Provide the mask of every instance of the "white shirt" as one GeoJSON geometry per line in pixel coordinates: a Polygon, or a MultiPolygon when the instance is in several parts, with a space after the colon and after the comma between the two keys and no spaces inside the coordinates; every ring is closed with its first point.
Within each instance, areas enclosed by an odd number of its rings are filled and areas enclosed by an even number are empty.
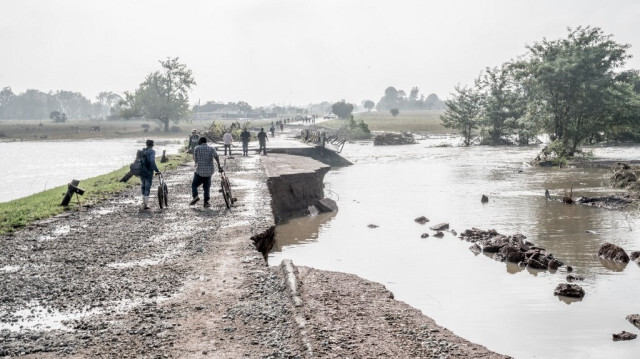
{"type": "Polygon", "coordinates": [[[231,145],[232,139],[232,135],[228,132],[223,135],[223,141],[225,145],[231,145]]]}

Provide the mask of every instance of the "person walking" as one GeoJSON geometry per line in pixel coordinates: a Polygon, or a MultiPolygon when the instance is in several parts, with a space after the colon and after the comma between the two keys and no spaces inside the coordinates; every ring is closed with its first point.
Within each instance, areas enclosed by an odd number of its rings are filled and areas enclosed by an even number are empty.
{"type": "Polygon", "coordinates": [[[190,136],[188,141],[189,143],[189,153],[193,153],[194,148],[198,145],[198,142],[200,137],[197,133],[197,129],[193,129],[190,136]]]}
{"type": "Polygon", "coordinates": [[[241,133],[240,135],[242,143],[242,146],[243,156],[248,156],[248,144],[250,140],[251,136],[252,135],[248,132],[246,126],[241,133]]]}
{"type": "Polygon", "coordinates": [[[272,125],[270,129],[271,135],[272,133],[272,138],[275,137],[275,128],[273,124],[272,125]]]}
{"type": "Polygon", "coordinates": [[[142,199],[143,197],[142,209],[145,210],[151,209],[148,206],[149,197],[153,179],[153,173],[160,173],[155,161],[156,154],[154,148],[154,141],[149,139],[146,142],[146,147],[144,150],[144,158],[140,176],[142,199]]]}
{"type": "Polygon", "coordinates": [[[198,146],[196,146],[193,153],[193,157],[196,167],[192,182],[192,200],[188,205],[195,205],[200,199],[198,195],[198,187],[202,184],[204,195],[204,208],[211,206],[209,202],[210,197],[211,177],[215,171],[214,162],[213,164],[214,158],[217,164],[218,171],[222,172],[217,151],[212,147],[208,145],[206,137],[200,137],[198,146]]]}
{"type": "Polygon", "coordinates": [[[227,148],[229,151],[229,156],[233,155],[232,154],[231,151],[231,147],[233,138],[230,132],[228,131],[226,132],[225,132],[223,136],[224,150],[224,154],[226,157],[227,153],[227,148]]]}
{"type": "Polygon", "coordinates": [[[264,155],[267,155],[266,150],[266,141],[268,141],[268,136],[266,132],[264,132],[264,128],[261,128],[259,133],[257,135],[259,142],[259,148],[258,153],[260,153],[262,151],[264,155]]]}

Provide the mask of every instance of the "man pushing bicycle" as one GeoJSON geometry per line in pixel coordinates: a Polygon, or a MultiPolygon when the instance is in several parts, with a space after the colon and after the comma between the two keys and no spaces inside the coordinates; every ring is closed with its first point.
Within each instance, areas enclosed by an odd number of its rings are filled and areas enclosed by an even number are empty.
{"type": "Polygon", "coordinates": [[[196,167],[192,183],[192,196],[193,198],[189,205],[194,205],[199,201],[198,188],[202,184],[204,193],[204,207],[210,207],[209,201],[210,197],[211,177],[215,171],[214,162],[213,164],[214,158],[217,164],[218,171],[222,172],[217,151],[212,147],[208,145],[206,137],[200,137],[198,144],[194,149],[193,153],[193,157],[196,167]]]}

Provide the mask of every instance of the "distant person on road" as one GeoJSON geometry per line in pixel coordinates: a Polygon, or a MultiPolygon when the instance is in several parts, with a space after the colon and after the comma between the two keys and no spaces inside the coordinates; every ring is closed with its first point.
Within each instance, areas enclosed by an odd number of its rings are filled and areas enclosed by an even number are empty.
{"type": "Polygon", "coordinates": [[[264,132],[264,128],[261,128],[259,133],[257,135],[259,142],[259,147],[258,154],[262,151],[264,155],[267,155],[266,150],[266,141],[268,141],[268,136],[266,132],[264,132]]]}
{"type": "Polygon", "coordinates": [[[230,156],[232,155],[231,151],[231,147],[233,138],[230,132],[228,131],[226,132],[225,132],[223,136],[224,148],[224,154],[226,157],[227,153],[227,149],[229,150],[229,154],[230,156]]]}
{"type": "Polygon", "coordinates": [[[246,126],[241,133],[240,135],[242,143],[242,146],[243,156],[248,156],[248,144],[250,140],[251,136],[252,135],[248,132],[246,126]]]}
{"type": "Polygon", "coordinates": [[[153,149],[154,145],[154,141],[149,139],[146,142],[146,147],[144,151],[144,158],[143,165],[141,171],[140,177],[141,185],[141,191],[143,199],[142,208],[144,210],[150,209],[148,206],[148,202],[153,179],[153,174],[160,172],[155,162],[156,153],[153,149]]]}
{"type": "Polygon", "coordinates": [[[193,153],[193,157],[196,167],[193,178],[192,185],[192,196],[193,198],[189,205],[195,205],[200,199],[198,195],[198,187],[202,184],[204,193],[204,207],[210,207],[209,201],[210,197],[211,177],[215,171],[214,162],[215,158],[219,172],[223,172],[220,166],[219,157],[215,148],[208,145],[206,137],[200,137],[198,146],[196,146],[193,153]]]}
{"type": "Polygon", "coordinates": [[[272,133],[272,139],[275,135],[275,127],[272,125],[270,129],[271,135],[272,133]]]}
{"type": "Polygon", "coordinates": [[[188,147],[189,145],[189,153],[193,153],[194,148],[198,145],[198,142],[200,137],[197,133],[197,129],[193,129],[189,138],[188,143],[189,141],[188,147]]]}

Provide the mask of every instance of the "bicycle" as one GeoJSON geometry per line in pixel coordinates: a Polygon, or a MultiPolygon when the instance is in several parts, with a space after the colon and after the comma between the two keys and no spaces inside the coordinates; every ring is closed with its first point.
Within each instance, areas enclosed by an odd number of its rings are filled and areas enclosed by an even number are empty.
{"type": "Polygon", "coordinates": [[[226,157],[225,159],[222,168],[223,169],[220,173],[221,181],[221,189],[218,191],[222,193],[227,209],[230,209],[232,205],[236,202],[237,199],[233,197],[232,193],[231,186],[229,179],[226,175],[224,168],[226,165],[226,157]]]}
{"type": "Polygon", "coordinates": [[[157,172],[156,175],[159,179],[159,185],[157,191],[157,196],[159,204],[159,206],[162,210],[163,207],[168,207],[168,187],[165,182],[164,178],[161,172],[157,172]]]}

